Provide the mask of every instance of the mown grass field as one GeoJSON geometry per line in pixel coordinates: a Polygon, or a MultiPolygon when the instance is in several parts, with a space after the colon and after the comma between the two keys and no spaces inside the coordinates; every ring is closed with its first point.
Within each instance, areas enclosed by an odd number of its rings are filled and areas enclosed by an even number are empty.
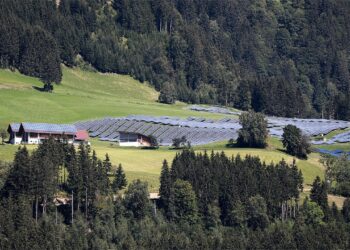
{"type": "Polygon", "coordinates": [[[24,76],[16,72],[12,72],[8,70],[0,69],[0,127],[5,127],[11,122],[29,121],[38,122],[44,122],[67,123],[83,120],[111,116],[123,116],[133,114],[155,115],[160,116],[165,115],[182,117],[195,116],[201,116],[211,118],[217,118],[223,116],[207,113],[200,113],[184,109],[187,106],[181,102],[175,105],[168,105],[157,103],[158,93],[146,83],[141,83],[128,76],[113,74],[103,74],[83,71],[79,69],[72,69],[63,67],[63,79],[61,85],[54,85],[54,93],[48,93],[40,92],[32,87],[42,87],[43,84],[35,78],[24,76]]]}

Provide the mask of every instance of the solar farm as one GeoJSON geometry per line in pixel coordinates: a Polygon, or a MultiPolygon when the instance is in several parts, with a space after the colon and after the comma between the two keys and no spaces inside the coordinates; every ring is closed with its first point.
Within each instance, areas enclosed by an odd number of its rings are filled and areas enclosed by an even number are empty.
{"type": "MultiPolygon", "coordinates": [[[[120,139],[120,133],[141,134],[145,136],[152,136],[156,138],[160,145],[165,146],[171,145],[174,138],[179,138],[185,136],[187,140],[192,145],[202,145],[210,143],[232,139],[237,139],[238,135],[238,131],[241,127],[237,118],[224,118],[219,120],[215,120],[195,117],[189,117],[186,119],[182,119],[175,117],[164,116],[160,117],[139,115],[130,115],[130,116],[118,118],[108,118],[78,122],[75,124],[78,129],[83,129],[89,131],[91,137],[96,137],[103,141],[118,142],[120,139]]],[[[289,124],[299,127],[306,135],[311,136],[325,135],[335,130],[350,128],[350,123],[345,121],[318,119],[298,119],[290,118],[268,117],[268,127],[270,136],[281,138],[285,126],[289,124]]],[[[350,142],[350,131],[336,136],[337,138],[326,143],[339,142],[350,142]]],[[[315,145],[321,142],[314,141],[315,145]]]]}
{"type": "Polygon", "coordinates": [[[184,119],[169,117],[158,117],[135,115],[119,118],[107,118],[76,123],[77,128],[89,131],[91,137],[98,137],[100,140],[105,141],[115,142],[119,141],[121,132],[128,133],[141,134],[147,136],[152,136],[156,138],[160,145],[167,146],[171,145],[174,138],[179,138],[185,136],[187,140],[193,145],[201,145],[219,141],[228,140],[232,138],[237,138],[237,132],[239,128],[239,124],[231,119],[216,120],[217,121],[191,117],[184,119]]]}

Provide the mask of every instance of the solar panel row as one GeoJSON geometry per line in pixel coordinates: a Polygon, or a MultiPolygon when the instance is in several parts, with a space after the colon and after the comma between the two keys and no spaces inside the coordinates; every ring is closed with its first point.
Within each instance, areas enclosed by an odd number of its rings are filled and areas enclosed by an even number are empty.
{"type": "MultiPolygon", "coordinates": [[[[87,129],[92,137],[98,137],[102,140],[113,141],[119,141],[119,132],[141,134],[147,136],[154,136],[161,145],[170,145],[173,139],[184,136],[190,141],[192,145],[198,145],[213,142],[237,138],[238,131],[241,127],[237,119],[233,118],[224,118],[220,120],[209,120],[204,118],[190,117],[186,119],[182,119],[175,117],[156,117],[140,115],[133,115],[123,118],[108,118],[78,122],[75,124],[78,129],[87,129]]],[[[332,131],[350,127],[350,123],[345,121],[340,121],[320,119],[301,119],[289,118],[267,117],[269,132],[271,136],[281,137],[283,133],[283,129],[286,125],[291,124],[297,126],[307,135],[314,135],[327,134],[332,131]]],[[[331,139],[326,143],[345,142],[350,142],[350,132],[346,132],[331,139]]]]}

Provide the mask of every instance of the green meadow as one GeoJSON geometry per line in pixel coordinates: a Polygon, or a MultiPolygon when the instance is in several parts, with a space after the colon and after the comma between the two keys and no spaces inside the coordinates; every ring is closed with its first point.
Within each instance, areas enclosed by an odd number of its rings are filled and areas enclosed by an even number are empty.
{"type": "Polygon", "coordinates": [[[42,87],[42,83],[38,79],[21,75],[21,73],[0,69],[0,127],[5,127],[11,122],[29,121],[38,122],[44,122],[67,123],[83,120],[111,116],[124,116],[132,114],[139,114],[161,116],[165,115],[182,117],[195,116],[201,116],[211,118],[218,118],[223,116],[207,113],[200,113],[193,111],[187,110],[185,104],[179,103],[170,106],[156,102],[158,97],[158,93],[146,83],[141,83],[128,76],[113,74],[106,74],[83,71],[79,69],[71,69],[63,66],[63,79],[61,84],[55,85],[53,93],[46,93],[38,91],[34,87],[42,87]]]}
{"type": "MultiPolygon", "coordinates": [[[[104,74],[63,67],[63,80],[61,84],[55,85],[53,93],[46,93],[38,91],[33,87],[41,87],[42,83],[35,78],[24,76],[17,72],[12,72],[8,70],[0,70],[0,127],[6,127],[8,123],[24,121],[66,123],[109,116],[124,116],[132,114],[139,114],[160,116],[164,115],[181,117],[196,116],[211,118],[222,118],[222,115],[191,111],[186,109],[187,105],[179,102],[175,105],[165,105],[157,102],[158,93],[146,83],[141,83],[128,76],[113,74],[104,74]]],[[[117,145],[92,139],[91,145],[101,159],[108,152],[114,166],[122,164],[129,181],[139,178],[148,181],[152,192],[159,188],[159,177],[163,159],[167,159],[170,163],[177,152],[164,146],[157,150],[148,150],[136,148],[122,148],[117,145]]],[[[283,159],[292,164],[293,158],[285,153],[279,140],[270,138],[268,149],[255,149],[227,148],[224,142],[216,143],[194,147],[196,152],[213,151],[218,152],[223,151],[230,156],[239,154],[243,157],[248,154],[258,156],[267,163],[279,161],[283,159]]],[[[309,186],[317,175],[323,177],[323,168],[319,161],[320,154],[312,153],[308,160],[296,160],[297,166],[303,171],[305,187],[309,186]]],[[[11,161],[18,146],[8,145],[0,145],[0,160],[11,161]]],[[[343,144],[341,148],[350,148],[349,144],[343,144]]],[[[36,146],[28,146],[29,150],[33,150],[36,146]]]]}

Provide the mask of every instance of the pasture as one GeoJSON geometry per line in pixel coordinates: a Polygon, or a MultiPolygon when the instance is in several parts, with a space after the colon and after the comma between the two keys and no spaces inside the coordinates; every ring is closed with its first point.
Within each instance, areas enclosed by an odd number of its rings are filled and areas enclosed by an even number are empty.
{"type": "Polygon", "coordinates": [[[133,114],[138,114],[160,116],[164,115],[181,117],[196,116],[201,116],[209,118],[217,118],[224,117],[221,115],[187,110],[185,104],[181,103],[174,105],[161,104],[156,101],[158,97],[158,93],[146,83],[141,83],[128,76],[113,74],[106,74],[83,71],[79,69],[74,69],[63,67],[63,79],[61,84],[55,85],[53,93],[47,93],[39,91],[34,87],[39,88],[43,85],[38,79],[22,75],[17,72],[12,72],[8,70],[0,69],[0,128],[6,126],[11,122],[18,122],[22,121],[35,122],[62,123],[71,123],[77,121],[104,117],[109,116],[117,117],[133,114]]]}

